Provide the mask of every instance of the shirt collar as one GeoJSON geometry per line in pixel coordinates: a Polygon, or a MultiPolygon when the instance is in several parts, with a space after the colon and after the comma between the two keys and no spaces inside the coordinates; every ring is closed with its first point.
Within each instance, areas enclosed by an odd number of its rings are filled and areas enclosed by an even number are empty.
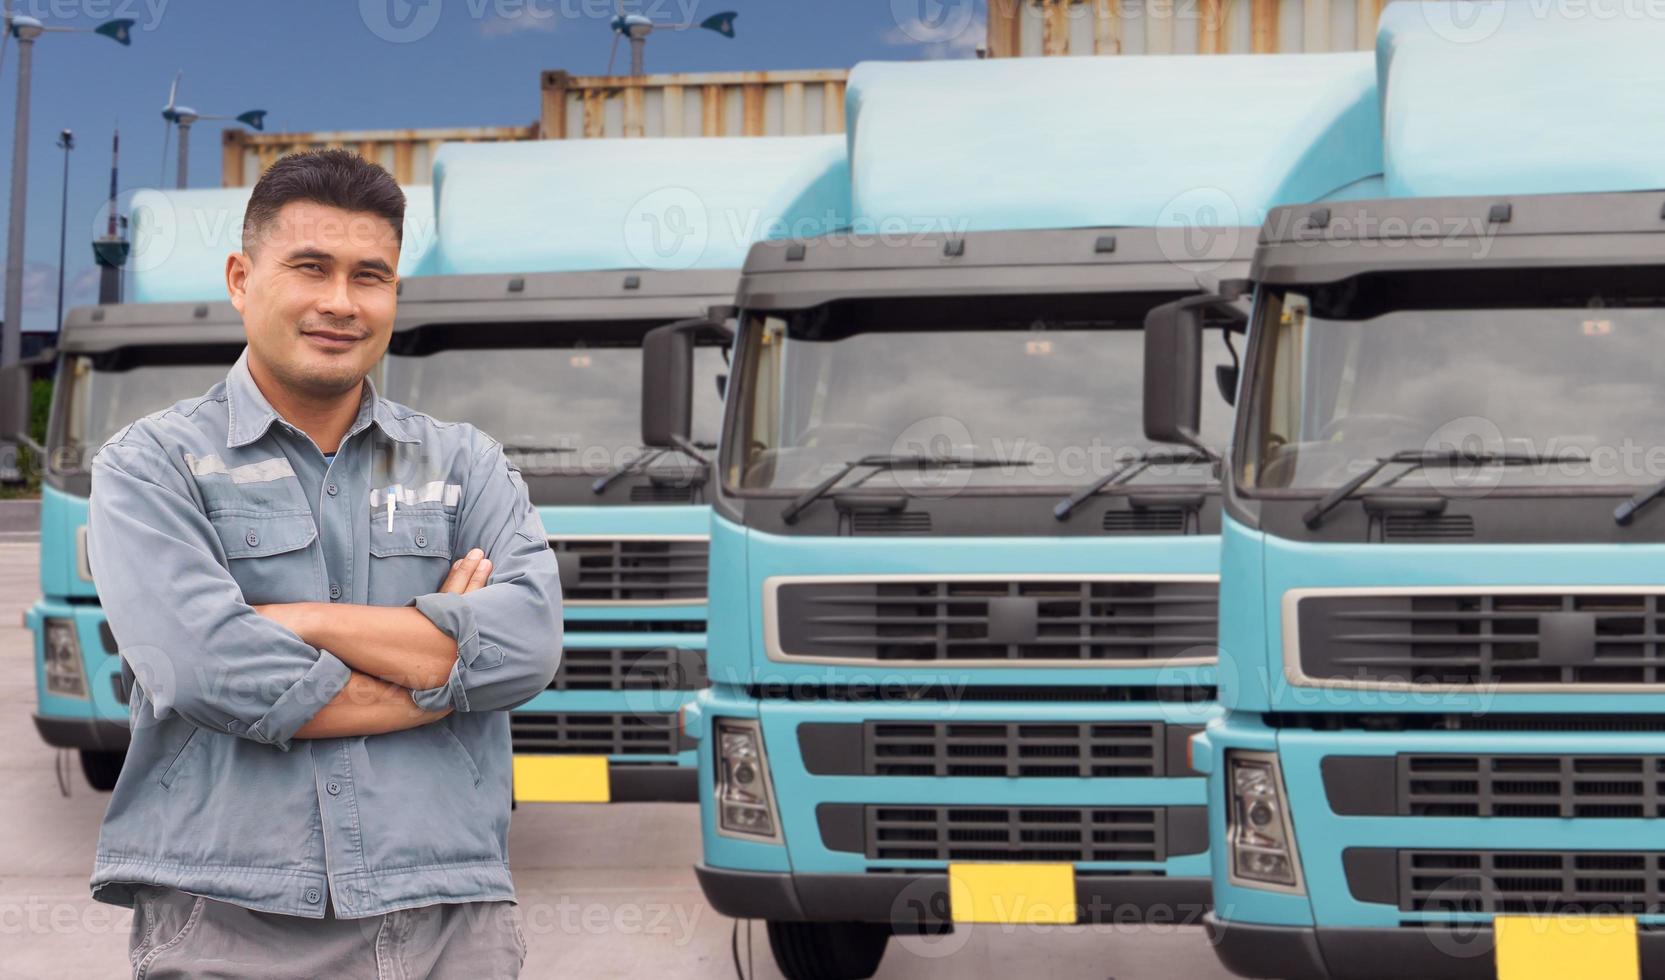
{"type": "MultiPolygon", "coordinates": [[[[263,437],[273,424],[282,419],[254,382],[247,363],[248,351],[246,347],[230,370],[226,381],[228,405],[228,425],[227,448],[236,448],[248,445],[263,437]]],[[[390,404],[377,393],[373,382],[367,376],[362,394],[359,414],[346,436],[351,436],[373,422],[389,437],[399,442],[416,443],[421,440],[411,435],[402,421],[392,412],[390,404]]]]}

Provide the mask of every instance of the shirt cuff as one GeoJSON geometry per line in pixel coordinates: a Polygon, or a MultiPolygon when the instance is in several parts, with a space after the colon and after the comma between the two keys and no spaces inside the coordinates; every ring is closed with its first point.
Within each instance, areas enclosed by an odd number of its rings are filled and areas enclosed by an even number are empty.
{"type": "Polygon", "coordinates": [[[343,689],[351,676],[351,670],[343,661],[327,651],[320,649],[318,659],[299,680],[285,691],[260,720],[248,730],[248,737],[271,744],[287,752],[295,734],[343,689]]]}
{"type": "Polygon", "coordinates": [[[458,712],[469,711],[466,688],[462,675],[463,669],[473,666],[481,651],[474,609],[459,593],[434,593],[416,597],[409,603],[428,618],[434,626],[453,639],[457,646],[457,657],[444,685],[438,687],[412,691],[412,700],[423,710],[437,711],[449,708],[458,712]]]}

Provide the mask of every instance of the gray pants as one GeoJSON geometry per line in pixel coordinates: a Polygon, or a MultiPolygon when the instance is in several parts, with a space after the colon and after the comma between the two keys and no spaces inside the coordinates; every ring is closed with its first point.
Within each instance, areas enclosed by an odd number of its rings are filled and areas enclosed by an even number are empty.
{"type": "Polygon", "coordinates": [[[137,891],[129,945],[135,980],[313,980],[317,978],[364,978],[368,980],[437,980],[518,977],[526,955],[526,946],[515,903],[504,901],[433,905],[359,919],[338,919],[330,905],[321,920],[261,912],[163,887],[146,885],[137,891]]]}

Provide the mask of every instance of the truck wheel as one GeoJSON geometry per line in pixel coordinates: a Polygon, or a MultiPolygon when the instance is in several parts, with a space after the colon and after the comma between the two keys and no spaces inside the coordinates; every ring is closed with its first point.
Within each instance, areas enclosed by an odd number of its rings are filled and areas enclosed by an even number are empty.
{"type": "Polygon", "coordinates": [[[111,791],[115,786],[123,764],[125,753],[120,751],[79,750],[81,767],[88,782],[96,791],[111,791]]]}
{"type": "Polygon", "coordinates": [[[858,922],[794,922],[768,921],[767,928],[770,946],[777,965],[787,980],[865,980],[875,973],[884,955],[891,932],[889,925],[858,922]]]}

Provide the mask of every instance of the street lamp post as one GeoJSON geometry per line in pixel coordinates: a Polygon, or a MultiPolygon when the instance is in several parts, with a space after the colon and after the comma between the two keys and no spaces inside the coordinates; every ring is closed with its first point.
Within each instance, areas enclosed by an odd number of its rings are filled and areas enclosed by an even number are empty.
{"type": "Polygon", "coordinates": [[[58,265],[57,300],[57,309],[54,330],[60,330],[63,322],[65,269],[65,248],[67,233],[67,207],[70,153],[74,147],[74,136],[71,130],[63,129],[56,145],[64,151],[63,177],[62,188],[60,226],[60,251],[58,265]]]}

